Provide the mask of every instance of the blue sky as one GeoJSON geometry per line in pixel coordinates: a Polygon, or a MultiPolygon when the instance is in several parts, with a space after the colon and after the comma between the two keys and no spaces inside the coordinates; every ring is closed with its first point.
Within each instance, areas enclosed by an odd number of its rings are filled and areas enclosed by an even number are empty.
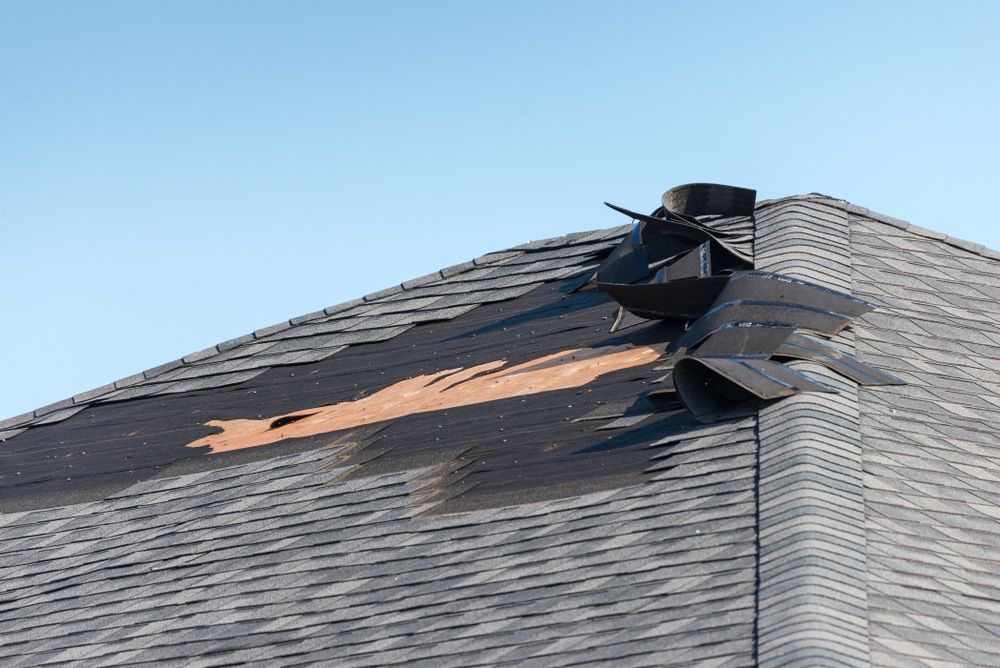
{"type": "Polygon", "coordinates": [[[19,414],[259,328],[525,241],[627,222],[600,204],[606,200],[637,210],[653,210],[665,188],[704,180],[756,188],[759,199],[818,191],[940,231],[1000,249],[1000,220],[991,198],[997,189],[1000,146],[1000,3],[994,2],[314,2],[0,2],[0,418],[19,414]]]}

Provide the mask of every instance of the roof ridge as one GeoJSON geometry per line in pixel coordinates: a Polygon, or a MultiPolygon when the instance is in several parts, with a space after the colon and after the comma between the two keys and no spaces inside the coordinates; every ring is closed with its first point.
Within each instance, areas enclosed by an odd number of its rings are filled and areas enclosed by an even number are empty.
{"type": "MultiPolygon", "coordinates": [[[[866,545],[864,532],[858,530],[857,521],[864,518],[861,435],[857,385],[812,362],[790,363],[838,391],[832,395],[799,394],[758,411],[758,654],[762,664],[775,663],[792,653],[817,661],[820,656],[844,665],[868,663],[868,613],[864,576],[866,545]]],[[[758,268],[794,278],[814,281],[827,288],[850,291],[853,261],[850,239],[850,215],[828,197],[811,195],[774,201],[756,217],[755,260],[758,268]]],[[[853,331],[844,330],[832,342],[854,354],[853,331]]]]}
{"type": "Polygon", "coordinates": [[[783,202],[798,200],[822,200],[851,214],[863,216],[925,238],[943,242],[948,245],[994,260],[1000,260],[1000,250],[995,250],[987,246],[956,237],[924,227],[856,205],[846,200],[818,193],[812,193],[805,195],[796,195],[761,201],[757,203],[757,210],[773,206],[783,202]]]}

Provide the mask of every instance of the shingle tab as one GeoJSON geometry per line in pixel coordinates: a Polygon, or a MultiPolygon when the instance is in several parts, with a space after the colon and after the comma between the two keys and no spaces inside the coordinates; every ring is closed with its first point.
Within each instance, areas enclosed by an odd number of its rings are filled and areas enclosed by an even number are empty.
{"type": "Polygon", "coordinates": [[[327,315],[334,315],[354,308],[365,304],[365,299],[359,298],[325,308],[324,311],[327,315]]]}
{"type": "Polygon", "coordinates": [[[146,379],[144,374],[140,373],[115,381],[114,386],[118,389],[125,388],[140,383],[146,379]]]}
{"type": "Polygon", "coordinates": [[[118,388],[112,383],[94,389],[89,391],[78,394],[73,397],[74,403],[81,404],[87,403],[93,400],[115,391],[118,388]]]}
{"type": "Polygon", "coordinates": [[[294,326],[311,321],[321,319],[328,315],[324,310],[318,311],[295,317],[289,320],[290,325],[294,326]]]}
{"type": "Polygon", "coordinates": [[[254,336],[252,333],[222,342],[216,345],[217,349],[222,353],[242,345],[254,341],[254,336]]]}
{"type": "MultiPolygon", "coordinates": [[[[286,330],[292,327],[293,323],[290,321],[285,321],[271,326],[256,330],[253,334],[256,339],[263,339],[269,336],[286,330]]],[[[325,309],[321,315],[327,315],[325,309]]]]}
{"type": "Polygon", "coordinates": [[[364,296],[363,299],[366,302],[370,302],[374,301],[395,295],[403,291],[403,287],[400,285],[396,285],[364,296]]]}
{"type": "Polygon", "coordinates": [[[440,273],[443,278],[449,278],[454,276],[476,268],[476,264],[470,260],[469,262],[465,262],[442,269],[440,273]]]}
{"type": "Polygon", "coordinates": [[[183,366],[185,364],[184,360],[178,359],[149,369],[143,372],[143,376],[147,379],[151,379],[183,366]]]}
{"type": "Polygon", "coordinates": [[[473,260],[473,263],[478,266],[489,265],[497,263],[501,263],[514,258],[521,256],[523,253],[519,251],[503,251],[501,252],[489,253],[473,260]]]}
{"type": "Polygon", "coordinates": [[[36,426],[58,422],[69,418],[86,408],[86,406],[81,405],[71,406],[62,409],[43,412],[36,411],[39,415],[29,424],[36,426]]]}
{"type": "Polygon", "coordinates": [[[443,277],[442,273],[439,271],[418,278],[403,282],[402,287],[407,290],[440,281],[443,277]]]}
{"type": "Polygon", "coordinates": [[[218,355],[220,351],[216,346],[213,346],[191,354],[190,354],[182,358],[185,364],[192,364],[218,355]]]}

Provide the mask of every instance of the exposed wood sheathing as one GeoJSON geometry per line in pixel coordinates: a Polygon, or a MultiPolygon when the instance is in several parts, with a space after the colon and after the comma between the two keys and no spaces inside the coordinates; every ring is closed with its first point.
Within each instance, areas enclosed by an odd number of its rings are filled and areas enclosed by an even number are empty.
{"type": "Polygon", "coordinates": [[[401,418],[410,415],[457,408],[517,397],[529,397],[538,393],[579,388],[610,372],[654,363],[663,352],[649,347],[614,346],[600,349],[588,348],[569,350],[549,355],[506,369],[502,360],[484,363],[472,367],[448,369],[403,380],[358,400],[306,409],[266,419],[210,420],[205,425],[222,429],[222,433],[210,435],[191,443],[187,447],[209,447],[213,453],[261,446],[289,438],[302,438],[401,418]]]}

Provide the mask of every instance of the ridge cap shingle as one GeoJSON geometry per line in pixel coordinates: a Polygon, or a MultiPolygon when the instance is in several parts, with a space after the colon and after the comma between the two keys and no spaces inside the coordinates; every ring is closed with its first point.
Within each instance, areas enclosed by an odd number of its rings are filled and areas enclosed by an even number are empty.
{"type": "Polygon", "coordinates": [[[758,202],[757,207],[771,206],[788,201],[810,201],[822,200],[851,214],[862,216],[911,233],[917,236],[943,242],[948,245],[994,260],[1000,260],[1000,252],[982,244],[973,242],[917,225],[901,219],[886,215],[852,203],[846,200],[816,193],[812,193],[808,195],[797,195],[758,202]]]}

